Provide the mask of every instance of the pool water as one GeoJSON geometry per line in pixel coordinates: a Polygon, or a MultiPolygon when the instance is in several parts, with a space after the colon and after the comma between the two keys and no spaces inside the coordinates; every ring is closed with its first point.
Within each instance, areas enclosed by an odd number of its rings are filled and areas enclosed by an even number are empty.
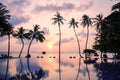
{"type": "Polygon", "coordinates": [[[32,55],[34,57],[30,58],[23,58],[25,57],[10,59],[0,59],[0,80],[120,80],[120,62],[119,60],[111,59],[106,59],[108,60],[102,59],[97,59],[93,58],[91,59],[79,58],[79,55],[75,53],[76,54],[70,53],[63,53],[62,52],[60,61],[59,63],[58,55],[57,53],[51,54],[53,53],[45,54],[40,54],[39,53],[32,55]]]}

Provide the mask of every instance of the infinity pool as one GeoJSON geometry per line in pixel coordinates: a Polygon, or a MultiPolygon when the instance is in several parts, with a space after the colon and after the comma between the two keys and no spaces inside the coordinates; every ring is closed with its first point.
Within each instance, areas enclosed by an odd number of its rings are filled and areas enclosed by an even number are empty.
{"type": "Polygon", "coordinates": [[[63,53],[61,57],[60,63],[59,63],[58,54],[42,54],[36,53],[38,54],[31,55],[34,57],[28,59],[23,57],[22,58],[8,59],[0,59],[0,80],[120,80],[120,62],[119,60],[107,59],[109,60],[99,59],[93,59],[95,58],[89,59],[83,59],[85,58],[80,59],[78,54],[68,53],[63,53]],[[60,67],[59,65],[60,64],[60,67]]]}

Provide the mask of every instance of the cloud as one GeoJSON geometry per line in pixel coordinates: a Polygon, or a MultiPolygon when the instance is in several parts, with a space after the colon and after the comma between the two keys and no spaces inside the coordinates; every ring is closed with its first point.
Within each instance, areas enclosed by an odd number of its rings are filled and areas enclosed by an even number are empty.
{"type": "Polygon", "coordinates": [[[78,8],[78,10],[83,11],[87,10],[88,9],[93,5],[93,1],[91,1],[86,4],[81,4],[78,8]]]}
{"type": "Polygon", "coordinates": [[[43,30],[47,36],[48,35],[50,34],[50,30],[46,27],[43,27],[43,30]]]}
{"type": "Polygon", "coordinates": [[[40,5],[35,7],[34,11],[36,12],[47,11],[57,11],[66,10],[70,10],[76,7],[75,6],[75,5],[71,3],[63,3],[61,6],[56,4],[51,4],[44,6],[40,6],[40,5]]]}
{"type": "Polygon", "coordinates": [[[91,1],[85,4],[81,4],[78,6],[74,5],[76,4],[70,3],[64,3],[61,5],[55,4],[51,4],[44,6],[37,5],[34,9],[35,12],[48,11],[56,11],[69,10],[75,10],[84,11],[91,7],[93,5],[93,1],[91,1]]]}
{"type": "MultiPolygon", "coordinates": [[[[67,38],[61,40],[62,45],[63,43],[67,43],[73,40],[74,38],[65,39],[67,38]]],[[[55,41],[54,46],[57,46],[58,44],[58,42],[56,42],[55,41]]]]}
{"type": "Polygon", "coordinates": [[[18,25],[22,23],[24,23],[28,21],[29,21],[29,17],[25,17],[21,16],[20,17],[16,16],[12,16],[10,20],[10,22],[11,22],[13,26],[18,25]]]}

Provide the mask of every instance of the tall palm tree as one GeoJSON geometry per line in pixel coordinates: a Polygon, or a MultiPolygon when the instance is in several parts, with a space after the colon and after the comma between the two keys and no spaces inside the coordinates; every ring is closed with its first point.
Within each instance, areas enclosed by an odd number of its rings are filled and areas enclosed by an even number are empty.
{"type": "Polygon", "coordinates": [[[17,31],[14,31],[13,36],[18,39],[20,39],[22,43],[22,47],[18,57],[21,57],[21,53],[22,53],[24,47],[24,43],[23,39],[25,39],[25,31],[27,30],[22,27],[20,27],[20,29],[19,27],[17,31]]]}
{"type": "MultiPolygon", "coordinates": [[[[54,18],[52,18],[54,26],[56,24],[58,24],[59,30],[59,64],[60,62],[60,58],[61,54],[60,56],[61,52],[61,28],[60,28],[62,23],[63,26],[63,23],[64,25],[63,20],[65,20],[60,14],[58,11],[56,15],[54,15],[54,18]]],[[[60,67],[60,64],[59,65],[60,67]]],[[[60,69],[60,68],[59,67],[59,69],[60,69]]]]}
{"type": "MultiPolygon", "coordinates": [[[[85,49],[87,49],[88,42],[89,34],[89,27],[92,26],[92,22],[91,17],[90,19],[88,15],[84,15],[83,14],[82,19],[81,25],[83,25],[83,27],[87,27],[87,36],[85,45],[85,49]]],[[[86,53],[85,56],[86,57],[87,57],[86,53]]]]}
{"type": "Polygon", "coordinates": [[[79,40],[76,32],[75,28],[78,28],[78,22],[74,20],[76,19],[73,18],[71,19],[69,24],[70,24],[69,28],[72,27],[73,27],[74,32],[77,40],[79,52],[79,56],[82,57],[81,55],[80,46],[79,40]]]}
{"type": "Polygon", "coordinates": [[[31,40],[28,47],[27,56],[25,57],[31,57],[29,53],[30,48],[32,43],[35,38],[37,42],[38,41],[43,42],[45,40],[44,33],[43,31],[39,31],[40,27],[39,29],[39,25],[35,25],[33,30],[31,30],[27,33],[26,34],[26,38],[31,40]]]}
{"type": "MultiPolygon", "coordinates": [[[[96,25],[96,29],[98,33],[97,35],[102,34],[100,33],[104,30],[103,29],[107,23],[106,23],[105,19],[104,19],[102,14],[100,14],[95,17],[97,18],[93,18],[93,22],[95,27],[96,25]]],[[[102,50],[101,52],[101,59],[102,57],[102,50]]]]}
{"type": "Polygon", "coordinates": [[[2,36],[7,35],[8,37],[8,58],[10,54],[10,35],[12,32],[12,28],[13,30],[12,26],[9,21],[10,17],[9,13],[8,15],[9,11],[7,9],[6,11],[6,6],[4,6],[1,2],[0,5],[0,36],[2,36]]]}
{"type": "Polygon", "coordinates": [[[119,13],[120,11],[120,2],[118,2],[118,3],[113,5],[112,7],[112,11],[118,9],[119,13]]]}

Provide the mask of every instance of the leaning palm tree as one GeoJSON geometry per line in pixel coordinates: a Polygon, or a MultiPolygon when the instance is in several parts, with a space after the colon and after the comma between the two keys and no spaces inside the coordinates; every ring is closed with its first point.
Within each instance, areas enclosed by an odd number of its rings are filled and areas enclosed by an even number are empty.
{"type": "Polygon", "coordinates": [[[84,15],[83,14],[82,19],[81,25],[83,25],[83,27],[87,27],[87,36],[86,40],[85,49],[87,49],[88,42],[89,34],[89,27],[93,25],[92,24],[91,17],[90,19],[88,15],[84,15]]]}
{"type": "Polygon", "coordinates": [[[74,32],[77,40],[79,52],[79,56],[82,57],[81,55],[80,46],[79,40],[76,32],[75,28],[78,28],[78,22],[74,20],[76,19],[73,18],[71,19],[69,24],[70,24],[69,28],[72,27],[73,27],[74,32]]]}
{"type": "MultiPolygon", "coordinates": [[[[61,54],[60,56],[61,52],[61,28],[60,28],[62,23],[63,26],[63,23],[64,25],[63,20],[65,20],[60,14],[58,11],[56,15],[54,15],[54,18],[52,18],[54,26],[56,24],[58,24],[59,30],[59,64],[60,62],[60,58],[61,54]]],[[[59,65],[60,67],[60,64],[59,65]]]]}
{"type": "Polygon", "coordinates": [[[118,9],[119,13],[120,11],[120,2],[118,3],[113,5],[112,7],[112,11],[118,9]]]}
{"type": "Polygon", "coordinates": [[[25,31],[27,30],[22,27],[21,27],[19,28],[18,29],[18,30],[13,32],[13,36],[18,39],[20,39],[22,43],[22,47],[18,57],[21,57],[21,53],[22,53],[24,47],[24,43],[23,39],[25,39],[25,31]]]}
{"type": "Polygon", "coordinates": [[[43,42],[45,40],[44,33],[43,31],[39,31],[40,27],[39,29],[39,25],[35,25],[33,30],[31,30],[27,33],[26,34],[26,38],[31,40],[28,47],[27,56],[25,57],[31,57],[29,53],[30,48],[32,43],[35,38],[37,42],[38,41],[43,42]]]}

